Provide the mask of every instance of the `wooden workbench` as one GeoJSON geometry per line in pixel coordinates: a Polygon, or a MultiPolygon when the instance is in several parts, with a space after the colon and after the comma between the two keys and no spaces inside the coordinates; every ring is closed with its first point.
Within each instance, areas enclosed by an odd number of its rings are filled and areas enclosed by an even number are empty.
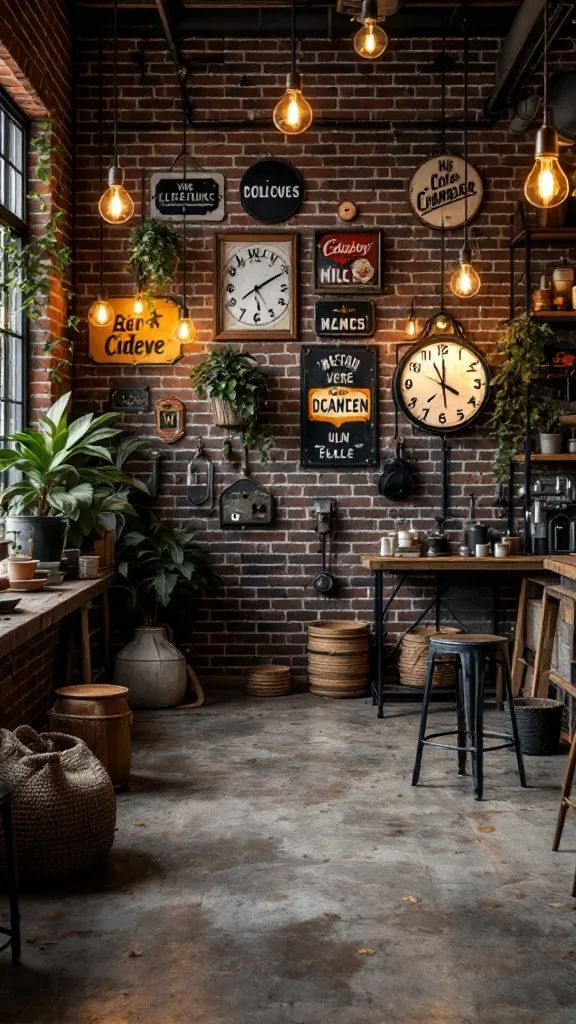
{"type": "MultiPolygon", "coordinates": [[[[544,556],[526,555],[515,555],[504,558],[487,557],[483,558],[454,556],[412,558],[408,557],[382,556],[364,555],[361,563],[370,570],[398,574],[408,572],[419,572],[423,574],[435,573],[443,571],[516,571],[535,572],[544,569],[544,556]]],[[[563,559],[569,560],[571,556],[558,556],[558,560],[563,559]]],[[[574,570],[576,574],[576,557],[573,557],[574,570]]]]}

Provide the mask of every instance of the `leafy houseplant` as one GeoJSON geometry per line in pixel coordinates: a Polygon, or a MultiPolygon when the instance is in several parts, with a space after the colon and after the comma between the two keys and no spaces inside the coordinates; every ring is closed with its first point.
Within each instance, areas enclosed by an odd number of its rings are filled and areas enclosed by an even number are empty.
{"type": "Polygon", "coordinates": [[[131,231],[129,239],[129,254],[128,271],[135,275],[139,287],[144,293],[149,302],[152,297],[152,290],[167,288],[174,280],[178,266],[183,254],[183,241],[178,231],[166,224],[151,218],[145,219],[131,231]]]}
{"type": "Polygon", "coordinates": [[[557,405],[547,399],[541,404],[538,417],[539,443],[541,453],[546,454],[555,454],[561,451],[563,432],[561,417],[561,411],[557,405]]]}
{"type": "Polygon", "coordinates": [[[494,390],[494,402],[492,414],[488,422],[496,442],[493,467],[496,483],[506,479],[510,457],[523,446],[527,428],[526,417],[529,416],[529,427],[532,432],[538,424],[541,409],[545,400],[532,393],[531,385],[538,376],[545,360],[544,349],[551,331],[546,323],[533,320],[527,312],[510,321],[503,336],[498,343],[497,350],[505,358],[493,380],[494,390]]]}
{"type": "Polygon", "coordinates": [[[274,438],[269,434],[262,434],[258,428],[258,414],[268,397],[268,381],[266,375],[252,355],[225,347],[213,351],[191,370],[191,379],[200,398],[210,400],[216,425],[227,427],[241,427],[240,439],[247,448],[260,450],[260,460],[263,464],[268,457],[274,438]]]}

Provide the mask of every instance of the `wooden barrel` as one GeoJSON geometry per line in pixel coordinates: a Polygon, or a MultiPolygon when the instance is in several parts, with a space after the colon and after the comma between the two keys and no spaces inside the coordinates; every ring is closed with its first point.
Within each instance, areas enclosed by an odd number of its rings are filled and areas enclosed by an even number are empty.
{"type": "Polygon", "coordinates": [[[268,697],[285,695],[289,693],[290,687],[290,670],[288,666],[272,665],[266,666],[255,666],[247,671],[244,690],[246,694],[258,697],[268,697]]]}
{"type": "MultiPolygon", "coordinates": [[[[430,639],[435,636],[444,636],[457,635],[463,632],[459,628],[441,626],[438,632],[434,626],[425,625],[417,627],[402,638],[398,661],[399,680],[401,684],[418,688],[423,688],[425,684],[426,672],[430,639]]],[[[433,687],[448,687],[453,685],[455,680],[454,655],[437,656],[433,680],[433,687]]]]}
{"type": "Polygon", "coordinates": [[[367,624],[363,623],[343,621],[323,621],[308,625],[308,671],[310,692],[315,695],[333,698],[349,698],[365,696],[368,690],[370,669],[370,633],[367,624]]]}
{"type": "Polygon", "coordinates": [[[128,689],[122,686],[99,684],[86,684],[61,688],[56,691],[57,700],[49,714],[51,730],[66,733],[82,739],[106,768],[114,787],[120,787],[128,783],[130,776],[132,715],[126,699],[128,689]]]}

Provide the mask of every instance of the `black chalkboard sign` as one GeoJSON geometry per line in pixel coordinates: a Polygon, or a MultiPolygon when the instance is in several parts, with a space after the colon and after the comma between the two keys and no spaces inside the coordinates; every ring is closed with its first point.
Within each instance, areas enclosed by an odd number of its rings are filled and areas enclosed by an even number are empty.
{"type": "Polygon", "coordinates": [[[371,337],[375,330],[375,309],[374,302],[370,300],[341,299],[332,301],[318,301],[315,305],[315,332],[318,337],[371,337]]]}
{"type": "Polygon", "coordinates": [[[154,173],[151,177],[151,188],[150,211],[153,218],[163,220],[179,220],[185,215],[192,221],[221,221],[225,215],[224,198],[225,181],[223,173],[207,171],[193,172],[187,171],[186,176],[176,171],[154,173]]]}
{"type": "Polygon", "coordinates": [[[298,212],[304,198],[304,184],[299,172],[291,165],[283,161],[270,159],[257,162],[245,172],[240,184],[240,197],[243,208],[254,219],[267,223],[278,223],[287,220],[298,212]]]}
{"type": "Polygon", "coordinates": [[[301,465],[328,468],[363,467],[377,464],[379,459],[377,419],[378,379],[377,346],[331,346],[325,345],[305,346],[301,352],[301,465]]]}

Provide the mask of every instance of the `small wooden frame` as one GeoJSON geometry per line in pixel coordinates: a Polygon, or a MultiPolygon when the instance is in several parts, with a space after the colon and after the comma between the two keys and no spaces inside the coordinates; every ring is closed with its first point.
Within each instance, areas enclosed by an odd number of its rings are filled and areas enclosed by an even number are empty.
{"type": "Polygon", "coordinates": [[[185,432],[185,408],[182,402],[177,399],[162,399],[156,402],[155,409],[155,421],[156,435],[167,443],[173,443],[183,437],[185,432]]]}

